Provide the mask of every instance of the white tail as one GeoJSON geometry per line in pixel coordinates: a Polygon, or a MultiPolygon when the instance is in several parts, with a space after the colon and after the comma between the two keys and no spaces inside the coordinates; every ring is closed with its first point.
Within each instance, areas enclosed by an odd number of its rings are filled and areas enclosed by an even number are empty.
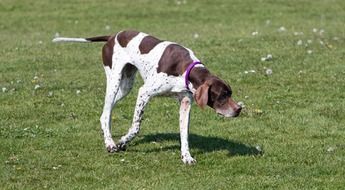
{"type": "Polygon", "coordinates": [[[58,37],[56,38],[55,38],[51,41],[54,42],[77,42],[85,43],[92,42],[84,38],[68,38],[62,37],[58,37]]]}

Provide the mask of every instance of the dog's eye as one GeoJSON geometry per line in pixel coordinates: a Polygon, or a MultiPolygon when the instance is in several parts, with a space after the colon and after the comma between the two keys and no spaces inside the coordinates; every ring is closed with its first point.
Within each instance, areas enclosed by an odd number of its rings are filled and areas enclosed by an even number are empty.
{"type": "Polygon", "coordinates": [[[224,101],[225,103],[225,100],[229,97],[228,94],[223,94],[219,96],[219,100],[223,102],[224,101]]]}
{"type": "Polygon", "coordinates": [[[231,92],[229,91],[227,92],[226,92],[222,94],[221,93],[220,99],[225,99],[231,96],[231,92]]]}

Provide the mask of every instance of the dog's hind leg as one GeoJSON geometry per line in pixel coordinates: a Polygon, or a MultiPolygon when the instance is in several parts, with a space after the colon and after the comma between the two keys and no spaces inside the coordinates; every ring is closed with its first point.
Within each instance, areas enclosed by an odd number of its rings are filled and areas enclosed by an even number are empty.
{"type": "Polygon", "coordinates": [[[105,145],[107,149],[108,152],[112,152],[116,151],[116,146],[112,138],[111,131],[111,114],[113,107],[116,103],[116,99],[120,99],[122,98],[117,98],[120,87],[122,75],[122,69],[125,65],[116,64],[117,68],[104,67],[106,75],[107,81],[106,88],[106,92],[103,110],[102,114],[100,118],[101,127],[103,132],[105,145]]]}
{"type": "Polygon", "coordinates": [[[123,68],[119,67],[112,70],[108,67],[105,67],[105,70],[107,78],[106,94],[105,99],[103,111],[102,115],[100,119],[102,129],[104,137],[104,141],[108,152],[113,152],[117,151],[116,145],[112,139],[111,130],[111,116],[112,110],[115,104],[129,93],[132,88],[134,82],[135,76],[137,69],[133,66],[127,63],[123,68]]]}

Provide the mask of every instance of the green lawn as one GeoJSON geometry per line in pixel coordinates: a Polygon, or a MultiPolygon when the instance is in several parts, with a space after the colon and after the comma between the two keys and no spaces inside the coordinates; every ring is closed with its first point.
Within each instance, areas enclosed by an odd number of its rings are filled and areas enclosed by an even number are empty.
{"type": "MultiPolygon", "coordinates": [[[[345,1],[341,0],[249,0],[245,1],[239,0],[142,0],[136,1],[116,0],[58,0],[0,0],[0,189],[316,189],[343,189],[345,184],[345,116],[345,1]],[[245,107],[239,118],[225,119],[218,116],[210,109],[201,110],[193,104],[190,136],[191,152],[198,162],[195,166],[184,166],[180,159],[178,117],[178,102],[169,98],[154,98],[147,107],[139,136],[130,144],[126,152],[108,154],[105,149],[99,123],[105,92],[105,77],[101,62],[101,44],[54,44],[50,41],[57,35],[71,37],[87,37],[110,34],[125,29],[133,29],[149,33],[160,38],[178,42],[192,49],[210,70],[231,84],[235,100],[244,102],[245,107]],[[271,60],[260,61],[269,54],[273,55],[271,60]],[[262,154],[258,153],[257,148],[262,148],[262,154]],[[273,74],[266,74],[270,68],[273,74]]],[[[143,81],[138,77],[135,88],[126,99],[118,104],[113,113],[113,135],[116,140],[127,132],[131,122],[138,88],[143,81]]]]}

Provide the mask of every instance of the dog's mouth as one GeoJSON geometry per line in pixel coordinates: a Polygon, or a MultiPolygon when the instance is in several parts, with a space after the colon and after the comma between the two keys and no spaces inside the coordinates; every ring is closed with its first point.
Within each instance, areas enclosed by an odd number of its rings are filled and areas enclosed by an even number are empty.
{"type": "Polygon", "coordinates": [[[242,109],[243,108],[239,106],[236,110],[230,109],[225,110],[217,109],[216,108],[216,112],[217,114],[223,116],[221,117],[232,118],[237,117],[239,116],[242,109]]]}
{"type": "Polygon", "coordinates": [[[218,114],[224,117],[231,118],[231,117],[235,117],[239,116],[240,113],[242,109],[242,106],[230,98],[225,102],[227,103],[219,104],[214,104],[214,106],[212,106],[216,112],[218,114]]]}
{"type": "Polygon", "coordinates": [[[237,114],[236,112],[230,113],[225,113],[217,112],[217,114],[223,117],[230,118],[238,117],[240,113],[238,112],[237,114]]]}

